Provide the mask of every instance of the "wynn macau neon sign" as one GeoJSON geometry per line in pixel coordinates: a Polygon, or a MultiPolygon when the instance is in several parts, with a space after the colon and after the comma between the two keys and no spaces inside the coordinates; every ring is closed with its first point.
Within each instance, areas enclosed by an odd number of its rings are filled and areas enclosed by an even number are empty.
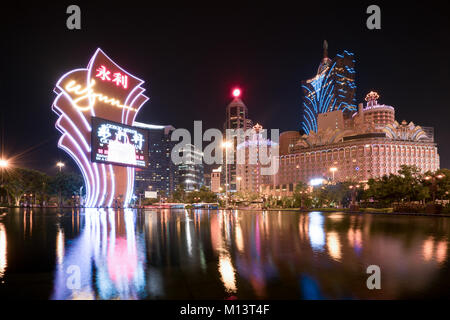
{"type": "Polygon", "coordinates": [[[86,67],[72,70],[63,75],[58,81],[54,90],[57,95],[51,109],[59,116],[55,126],[62,133],[57,146],[67,152],[77,164],[83,176],[86,188],[85,207],[112,207],[116,205],[127,207],[133,194],[135,169],[136,165],[129,161],[121,163],[120,158],[114,157],[115,162],[99,161],[91,155],[98,151],[92,149],[92,139],[96,134],[93,127],[93,120],[98,119],[115,124],[116,130],[110,135],[117,135],[109,140],[111,144],[101,144],[106,153],[115,146],[121,150],[127,150],[129,159],[135,157],[142,163],[143,151],[135,148],[126,133],[134,130],[126,129],[132,126],[136,116],[142,106],[148,99],[144,94],[145,89],[142,88],[143,81],[124,70],[107,56],[101,49],[97,49],[86,67]],[[120,134],[121,140],[116,139],[120,134]]]}

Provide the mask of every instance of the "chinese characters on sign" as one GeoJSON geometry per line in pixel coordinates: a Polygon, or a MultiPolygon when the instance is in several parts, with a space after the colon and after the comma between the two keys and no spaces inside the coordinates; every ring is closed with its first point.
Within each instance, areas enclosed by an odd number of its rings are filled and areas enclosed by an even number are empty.
{"type": "Polygon", "coordinates": [[[99,78],[104,81],[109,81],[114,82],[117,86],[121,86],[125,89],[127,89],[128,85],[128,76],[124,75],[119,72],[113,73],[111,79],[111,71],[110,71],[103,65],[96,69],[97,72],[96,77],[99,78]]]}

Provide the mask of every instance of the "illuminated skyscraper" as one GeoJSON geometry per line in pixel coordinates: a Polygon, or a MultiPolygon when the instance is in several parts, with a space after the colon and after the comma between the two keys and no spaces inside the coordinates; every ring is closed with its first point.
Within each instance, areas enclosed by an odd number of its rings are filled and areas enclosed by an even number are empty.
{"type": "MultiPolygon", "coordinates": [[[[226,129],[241,129],[245,131],[252,128],[253,124],[251,119],[248,118],[248,111],[247,107],[241,99],[241,90],[237,88],[232,91],[233,99],[227,107],[226,112],[226,121],[224,125],[224,130],[226,133],[226,129]]],[[[233,153],[229,153],[228,155],[227,174],[223,174],[224,184],[226,179],[228,180],[227,184],[230,192],[234,192],[237,190],[237,186],[236,159],[237,141],[237,137],[234,133],[231,138],[233,139],[233,153]],[[231,154],[233,154],[233,164],[230,164],[231,154]]],[[[224,157],[225,159],[225,152],[224,157]]]]}
{"type": "Polygon", "coordinates": [[[200,189],[204,184],[204,170],[202,161],[203,157],[203,152],[191,144],[186,144],[181,150],[183,162],[177,166],[178,174],[178,184],[183,185],[185,190],[188,192],[200,189]]]}
{"type": "Polygon", "coordinates": [[[304,95],[303,108],[303,120],[300,128],[307,134],[311,131],[317,132],[318,128],[317,121],[318,114],[338,110],[342,110],[343,112],[356,110],[356,101],[355,94],[356,90],[355,77],[356,72],[354,68],[355,59],[354,54],[345,50],[343,53],[339,54],[332,60],[328,57],[328,46],[327,41],[324,41],[324,56],[317,72],[316,76],[311,79],[302,82],[302,87],[304,95]]]}

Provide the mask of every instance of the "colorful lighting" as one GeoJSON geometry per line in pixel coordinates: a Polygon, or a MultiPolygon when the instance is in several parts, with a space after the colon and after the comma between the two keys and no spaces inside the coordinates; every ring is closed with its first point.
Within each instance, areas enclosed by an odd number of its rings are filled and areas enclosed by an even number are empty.
{"type": "Polygon", "coordinates": [[[311,179],[309,183],[311,186],[315,186],[322,185],[324,181],[324,179],[322,178],[314,178],[312,179],[311,179]]]}
{"type": "Polygon", "coordinates": [[[3,159],[0,159],[0,167],[3,168],[7,168],[9,164],[7,160],[3,159]]]}
{"type": "Polygon", "coordinates": [[[241,90],[239,88],[235,88],[234,90],[233,88],[232,95],[236,98],[240,97],[241,93],[241,90]]]}
{"type": "Polygon", "coordinates": [[[51,109],[59,116],[55,126],[62,135],[57,145],[69,154],[74,160],[82,172],[86,188],[85,207],[113,206],[115,198],[122,200],[121,207],[127,207],[133,193],[135,168],[126,167],[110,164],[106,165],[96,163],[91,154],[92,117],[97,117],[128,126],[132,126],[138,111],[148,99],[143,93],[146,90],[141,87],[143,81],[124,70],[107,56],[102,50],[97,49],[86,68],[75,69],[63,75],[58,81],[54,90],[57,96],[51,109]]]}

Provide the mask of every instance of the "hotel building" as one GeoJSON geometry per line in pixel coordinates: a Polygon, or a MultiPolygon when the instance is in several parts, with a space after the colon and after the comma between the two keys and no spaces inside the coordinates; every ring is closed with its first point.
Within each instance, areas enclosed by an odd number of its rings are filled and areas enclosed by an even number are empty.
{"type": "Polygon", "coordinates": [[[312,78],[308,80],[302,81],[302,89],[304,94],[303,107],[303,120],[301,126],[302,131],[307,134],[311,131],[317,132],[318,128],[318,114],[339,110],[346,112],[351,112],[356,110],[356,102],[355,93],[356,89],[355,76],[356,72],[354,67],[355,61],[354,54],[346,50],[339,54],[333,59],[328,58],[328,44],[324,40],[324,48],[323,58],[320,64],[316,75],[312,78]]]}
{"type": "Polygon", "coordinates": [[[272,180],[274,167],[273,167],[271,159],[274,154],[278,155],[277,150],[270,150],[274,148],[278,148],[278,144],[268,139],[266,139],[262,133],[262,125],[257,124],[252,128],[250,137],[238,145],[237,148],[238,159],[243,159],[242,163],[237,163],[237,190],[240,191],[252,193],[259,193],[263,191],[262,186],[269,184],[272,180]]]}
{"type": "Polygon", "coordinates": [[[287,138],[283,139],[283,134],[280,135],[280,151],[279,172],[273,176],[271,184],[264,186],[264,193],[275,195],[290,195],[298,182],[302,181],[306,183],[313,179],[320,178],[335,182],[350,180],[362,182],[385,175],[396,174],[402,165],[416,165],[422,172],[438,170],[440,166],[437,146],[434,140],[434,129],[429,127],[423,128],[410,122],[403,121],[399,123],[395,119],[395,109],[391,106],[378,104],[378,93],[370,92],[366,97],[367,105],[360,104],[357,111],[351,114],[339,111],[329,112],[318,116],[318,133],[312,131],[309,135],[302,135],[294,144],[292,140],[297,136],[291,132],[286,133],[287,138]]]}

